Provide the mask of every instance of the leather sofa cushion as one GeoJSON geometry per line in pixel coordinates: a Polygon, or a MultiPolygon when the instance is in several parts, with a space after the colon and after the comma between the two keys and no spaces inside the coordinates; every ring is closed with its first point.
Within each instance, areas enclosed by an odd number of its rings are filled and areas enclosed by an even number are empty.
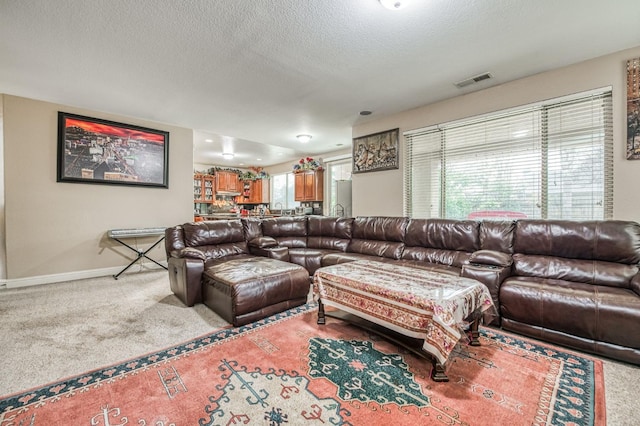
{"type": "Polygon", "coordinates": [[[346,251],[352,235],[353,222],[353,218],[314,216],[309,216],[308,221],[308,231],[307,246],[310,248],[332,250],[346,251]]]}
{"type": "Polygon", "coordinates": [[[274,238],[281,246],[302,248],[307,246],[307,219],[304,215],[297,217],[288,217],[268,218],[262,220],[262,235],[274,238]]]}
{"type": "Polygon", "coordinates": [[[239,218],[234,220],[206,221],[202,222],[186,223],[182,225],[184,232],[184,238],[186,246],[193,247],[224,244],[240,242],[245,242],[242,224],[239,218]]]}
{"type": "Polygon", "coordinates": [[[465,264],[469,262],[470,257],[470,253],[462,251],[447,250],[419,247],[405,247],[401,255],[400,259],[425,263],[439,264],[453,266],[459,269],[465,264]]]}
{"type": "Polygon", "coordinates": [[[317,216],[308,216],[308,236],[319,236],[332,237],[342,239],[349,239],[352,237],[353,223],[354,219],[352,218],[337,217],[317,216]]]}
{"type": "Polygon", "coordinates": [[[405,246],[410,247],[416,246],[429,248],[471,252],[479,249],[479,235],[478,231],[480,223],[475,221],[467,220],[427,219],[410,219],[407,226],[404,240],[405,246]]]}
{"type": "Polygon", "coordinates": [[[251,239],[248,243],[250,247],[262,248],[277,247],[278,243],[274,238],[270,237],[259,237],[251,239]]]}
{"type": "Polygon", "coordinates": [[[429,263],[420,261],[406,260],[400,260],[396,263],[403,266],[413,267],[425,270],[442,273],[455,276],[461,276],[461,271],[460,267],[453,266],[445,264],[435,263],[429,263]]]}
{"type": "Polygon", "coordinates": [[[248,241],[263,236],[262,229],[262,219],[254,217],[242,217],[241,221],[245,235],[245,239],[248,241]]]}
{"type": "Polygon", "coordinates": [[[509,254],[492,250],[478,250],[470,255],[469,260],[470,263],[502,267],[508,267],[512,265],[513,261],[512,257],[509,254]]]}
{"type": "Polygon", "coordinates": [[[499,295],[501,313],[504,318],[531,325],[559,331],[584,338],[630,347],[640,348],[640,298],[632,290],[558,280],[523,277],[509,277],[502,283],[499,295]]]}
{"type": "Polygon", "coordinates": [[[353,238],[361,240],[375,240],[389,242],[403,242],[406,228],[408,222],[408,218],[400,217],[356,217],[353,223],[353,238]]]}
{"type": "Polygon", "coordinates": [[[638,273],[638,266],[593,260],[569,259],[548,256],[528,255],[517,253],[513,255],[513,265],[514,275],[521,276],[555,279],[624,288],[630,288],[631,279],[638,273]]]}
{"type": "Polygon", "coordinates": [[[165,229],[165,250],[168,257],[172,256],[171,252],[177,252],[185,248],[184,235],[183,227],[179,225],[177,226],[169,227],[165,229]]]}
{"type": "Polygon", "coordinates": [[[263,279],[270,276],[299,271],[301,270],[301,266],[279,260],[253,256],[243,257],[231,258],[207,264],[205,268],[204,275],[230,286],[234,286],[244,282],[263,279]]]}
{"type": "Polygon", "coordinates": [[[360,260],[367,260],[385,262],[397,262],[397,260],[370,255],[358,253],[352,253],[348,252],[344,253],[335,252],[333,253],[325,254],[322,258],[321,262],[321,266],[327,266],[360,260]]]}
{"type": "Polygon", "coordinates": [[[229,256],[240,255],[248,255],[249,253],[248,247],[246,242],[236,242],[232,243],[215,245],[206,245],[197,247],[196,249],[204,254],[206,259],[217,259],[229,256]]]}
{"type": "Polygon", "coordinates": [[[303,266],[308,272],[311,277],[314,274],[316,270],[322,266],[322,260],[323,256],[334,253],[339,251],[328,249],[311,248],[289,248],[289,260],[294,263],[303,266]]]}
{"type": "Polygon", "coordinates": [[[371,256],[391,258],[392,259],[400,259],[404,247],[403,243],[385,242],[386,241],[368,240],[352,239],[347,249],[348,252],[358,253],[371,256]]]}
{"type": "Polygon", "coordinates": [[[630,283],[630,287],[636,294],[640,296],[640,274],[639,274],[635,276],[634,276],[630,283]]]}
{"type": "Polygon", "coordinates": [[[487,250],[492,250],[510,254],[514,253],[514,237],[516,225],[516,221],[491,221],[487,220],[480,223],[479,232],[480,249],[487,250]]]}
{"type": "Polygon", "coordinates": [[[624,221],[571,221],[519,220],[516,225],[514,248],[515,253],[560,257],[574,259],[589,259],[628,264],[637,264],[640,260],[640,225],[634,222],[624,221]]]}
{"type": "Polygon", "coordinates": [[[197,248],[190,247],[186,247],[181,250],[172,252],[173,257],[197,259],[205,261],[207,260],[207,256],[204,252],[197,248]]]}
{"type": "Polygon", "coordinates": [[[365,255],[390,258],[395,259],[400,259],[404,246],[404,235],[409,218],[397,217],[358,217],[354,219],[353,230],[353,236],[347,248],[347,252],[359,253],[365,255]]]}

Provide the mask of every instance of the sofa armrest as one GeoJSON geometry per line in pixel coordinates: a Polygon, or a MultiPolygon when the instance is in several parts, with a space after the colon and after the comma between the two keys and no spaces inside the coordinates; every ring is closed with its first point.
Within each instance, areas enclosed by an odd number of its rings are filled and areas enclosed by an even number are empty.
{"type": "Polygon", "coordinates": [[[511,275],[511,266],[501,266],[503,267],[492,265],[466,264],[462,266],[461,276],[464,277],[471,278],[481,282],[488,288],[490,294],[498,315],[496,317],[488,316],[484,318],[485,324],[500,325],[500,313],[499,292],[501,283],[509,276],[511,275]]]}
{"type": "Polygon", "coordinates": [[[249,252],[254,255],[259,256],[266,257],[287,262],[291,261],[290,260],[289,251],[289,247],[273,247],[261,248],[249,246],[249,252]]]}
{"type": "Polygon", "coordinates": [[[493,250],[479,250],[473,253],[472,253],[469,259],[469,263],[474,264],[497,267],[510,267],[513,262],[512,256],[509,254],[493,250]]]}
{"type": "Polygon", "coordinates": [[[170,285],[172,292],[186,305],[190,307],[197,303],[202,302],[202,275],[204,271],[204,261],[200,259],[196,259],[187,257],[181,258],[171,256],[168,260],[168,266],[170,285]]]}
{"type": "Polygon", "coordinates": [[[207,258],[205,253],[193,247],[188,247],[178,250],[174,250],[169,253],[170,258],[188,258],[201,260],[206,262],[207,258]]]}
{"type": "Polygon", "coordinates": [[[639,296],[640,296],[640,273],[637,273],[631,280],[630,284],[630,288],[639,296]]]}
{"type": "Polygon", "coordinates": [[[277,247],[278,245],[278,241],[271,237],[267,237],[261,236],[263,237],[257,237],[252,239],[248,242],[248,246],[250,247],[259,248],[266,248],[277,247]]]}

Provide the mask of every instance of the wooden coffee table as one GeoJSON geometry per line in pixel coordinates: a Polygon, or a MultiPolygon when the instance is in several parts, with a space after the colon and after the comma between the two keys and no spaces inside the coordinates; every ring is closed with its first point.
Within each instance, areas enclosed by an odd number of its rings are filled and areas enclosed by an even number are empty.
{"type": "Polygon", "coordinates": [[[325,315],[348,321],[378,334],[433,362],[432,379],[436,381],[448,381],[445,371],[448,358],[458,342],[465,334],[465,328],[470,328],[470,345],[479,345],[478,326],[483,312],[491,310],[495,311],[489,291],[485,285],[473,279],[436,272],[425,269],[375,261],[357,261],[319,268],[314,275],[314,288],[319,304],[317,324],[325,324],[325,315]],[[325,312],[324,305],[335,307],[339,311],[325,312]]]}

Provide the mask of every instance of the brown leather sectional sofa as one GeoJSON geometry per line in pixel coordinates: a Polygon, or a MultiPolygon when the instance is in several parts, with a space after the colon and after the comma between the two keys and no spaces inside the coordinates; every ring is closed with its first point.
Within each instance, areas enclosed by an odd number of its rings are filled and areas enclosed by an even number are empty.
{"type": "Polygon", "coordinates": [[[620,221],[591,221],[587,222],[528,220],[498,222],[485,221],[375,217],[342,218],[314,216],[257,219],[253,218],[191,223],[168,228],[165,240],[172,291],[188,306],[203,302],[234,324],[241,325],[304,303],[309,289],[309,278],[319,267],[362,259],[395,262],[473,278],[483,282],[489,289],[499,314],[493,325],[551,342],[640,365],[640,225],[634,222],[620,221]]]}

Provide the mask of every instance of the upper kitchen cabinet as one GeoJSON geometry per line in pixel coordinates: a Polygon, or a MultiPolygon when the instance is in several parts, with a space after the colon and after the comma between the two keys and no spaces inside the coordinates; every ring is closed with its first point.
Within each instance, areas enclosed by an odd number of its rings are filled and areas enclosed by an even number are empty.
{"type": "Polygon", "coordinates": [[[213,175],[203,174],[196,173],[198,174],[194,174],[194,202],[201,203],[211,203],[215,200],[214,187],[214,183],[215,179],[213,175]]]}
{"type": "Polygon", "coordinates": [[[269,191],[269,179],[258,179],[250,181],[250,190],[249,203],[256,204],[266,204],[270,202],[269,191]]]}
{"type": "Polygon", "coordinates": [[[222,170],[216,170],[216,193],[239,194],[242,190],[242,186],[238,173],[230,171],[222,170]]]}
{"type": "Polygon", "coordinates": [[[243,189],[240,195],[235,200],[237,204],[269,204],[270,202],[269,179],[255,179],[251,180],[242,180],[243,189]]]}
{"type": "Polygon", "coordinates": [[[308,201],[323,201],[323,171],[304,171],[302,172],[295,173],[295,201],[305,202],[308,201]]]}

